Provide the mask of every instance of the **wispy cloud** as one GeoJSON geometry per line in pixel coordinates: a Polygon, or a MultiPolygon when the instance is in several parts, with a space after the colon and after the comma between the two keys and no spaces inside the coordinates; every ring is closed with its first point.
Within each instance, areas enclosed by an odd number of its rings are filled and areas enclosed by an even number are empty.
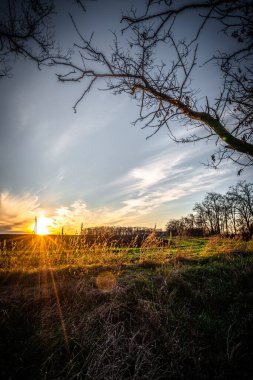
{"type": "Polygon", "coordinates": [[[173,152],[169,153],[167,151],[151,157],[139,165],[131,169],[121,177],[112,182],[109,186],[111,188],[116,188],[121,195],[126,195],[130,193],[138,192],[139,195],[143,194],[151,189],[165,184],[172,181],[184,173],[188,172],[192,169],[190,165],[185,165],[186,154],[182,153],[175,155],[173,152]]]}
{"type": "MultiPolygon", "coordinates": [[[[117,207],[113,201],[104,207],[92,208],[82,199],[76,201],[70,204],[60,206],[56,208],[44,209],[44,214],[51,218],[53,231],[58,233],[63,226],[68,233],[78,231],[82,223],[86,226],[119,224],[124,225],[132,225],[136,224],[149,225],[149,221],[156,212],[163,208],[181,201],[200,193],[201,195],[212,188],[214,182],[218,187],[227,177],[219,174],[213,170],[208,170],[204,167],[200,167],[198,171],[194,170],[190,165],[185,166],[185,153],[179,153],[175,159],[172,155],[160,154],[150,158],[137,167],[132,168],[116,181],[109,186],[118,200],[117,207]]],[[[26,230],[33,220],[34,216],[38,216],[43,210],[36,195],[26,194],[19,197],[6,192],[1,194],[0,213],[0,229],[13,231],[26,230]]],[[[63,172],[59,172],[58,181],[62,181],[63,172]]]]}
{"type": "Polygon", "coordinates": [[[182,198],[198,192],[208,191],[214,178],[214,173],[210,171],[206,171],[202,170],[199,174],[195,175],[191,172],[186,176],[185,171],[179,172],[177,177],[178,181],[174,180],[170,184],[167,182],[162,184],[162,179],[156,183],[157,189],[153,189],[153,184],[146,187],[145,192],[143,189],[137,193],[136,193],[134,197],[130,197],[122,202],[124,206],[117,211],[122,216],[134,216],[134,214],[148,215],[155,209],[166,203],[178,200],[178,201],[182,198]]]}
{"type": "MultiPolygon", "coordinates": [[[[171,180],[164,176],[167,170],[154,170],[154,174],[151,179],[147,180],[142,176],[145,172],[149,173],[149,165],[147,164],[135,171],[135,168],[126,174],[126,178],[121,178],[121,183],[124,183],[124,195],[118,207],[113,206],[100,208],[89,208],[87,204],[81,200],[75,202],[71,205],[57,208],[54,212],[53,220],[56,228],[65,225],[66,229],[77,230],[82,222],[86,226],[118,224],[123,225],[132,225],[141,221],[141,225],[149,225],[149,218],[153,212],[166,204],[178,202],[184,198],[200,193],[208,191],[214,180],[216,172],[202,168],[198,173],[194,172],[191,168],[181,169],[175,165],[175,172],[171,180]]],[[[160,169],[158,160],[155,165],[153,162],[151,165],[153,169],[157,166],[160,169]]],[[[224,178],[220,176],[216,181],[217,186],[224,178]]],[[[120,184],[117,190],[121,191],[120,184]]]]}
{"type": "MultiPolygon", "coordinates": [[[[216,187],[227,179],[226,175],[220,175],[220,173],[202,166],[196,171],[190,164],[186,165],[187,157],[187,149],[184,152],[172,153],[165,152],[150,158],[145,162],[137,167],[132,169],[111,185],[116,187],[122,198],[121,205],[115,213],[117,219],[133,222],[139,220],[142,215],[144,220],[148,220],[150,215],[157,209],[171,202],[179,202],[184,198],[190,197],[194,194],[202,193],[212,189],[214,182],[216,187]]],[[[194,159],[193,153],[190,159],[194,159]]],[[[223,168],[223,174],[227,174],[223,168]]],[[[198,150],[195,155],[198,156],[198,150]]]]}
{"type": "Polygon", "coordinates": [[[113,213],[113,211],[104,207],[105,208],[95,208],[93,209],[89,208],[85,202],[81,200],[78,200],[68,206],[62,206],[55,209],[52,214],[53,226],[55,230],[59,230],[62,226],[68,231],[75,232],[80,230],[81,223],[85,226],[92,226],[110,224],[112,221],[111,216],[113,213]]]}
{"type": "Polygon", "coordinates": [[[28,193],[20,196],[16,196],[12,195],[8,192],[0,193],[0,231],[23,231],[27,229],[29,222],[30,224],[34,217],[38,213],[40,209],[40,205],[37,196],[28,193]]]}
{"type": "Polygon", "coordinates": [[[167,181],[183,172],[187,171],[191,168],[179,168],[180,163],[183,161],[183,155],[179,155],[177,158],[173,158],[167,156],[157,157],[152,161],[147,163],[142,166],[135,168],[128,173],[125,180],[133,180],[135,183],[135,189],[141,191],[139,192],[144,192],[162,182],[167,181]]]}

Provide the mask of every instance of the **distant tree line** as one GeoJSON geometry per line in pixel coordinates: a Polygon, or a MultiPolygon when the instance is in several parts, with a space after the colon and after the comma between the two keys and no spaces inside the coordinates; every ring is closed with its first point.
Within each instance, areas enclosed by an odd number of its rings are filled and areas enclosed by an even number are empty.
{"type": "MultiPolygon", "coordinates": [[[[81,230],[81,235],[83,239],[86,244],[105,244],[112,246],[119,246],[140,247],[146,242],[149,237],[154,235],[154,239],[158,239],[162,237],[164,233],[159,229],[143,227],[132,227],[110,226],[105,226],[85,228],[84,229],[82,225],[81,230]]],[[[162,245],[162,239],[161,242],[162,245]]],[[[158,241],[155,242],[158,243],[158,241]]]]}
{"type": "Polygon", "coordinates": [[[214,192],[207,193],[204,199],[201,203],[196,203],[193,208],[193,213],[185,217],[181,217],[180,219],[170,219],[166,225],[167,233],[173,236],[177,235],[194,236],[203,236],[222,235],[228,237],[233,237],[240,236],[244,238],[251,238],[253,234],[253,183],[248,183],[245,181],[240,181],[235,185],[230,187],[226,194],[224,195],[214,192]]]}

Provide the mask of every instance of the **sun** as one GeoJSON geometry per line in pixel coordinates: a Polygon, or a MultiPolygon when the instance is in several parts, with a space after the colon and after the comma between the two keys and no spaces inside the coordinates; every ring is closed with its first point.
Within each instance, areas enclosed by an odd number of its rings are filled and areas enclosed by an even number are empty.
{"type": "Polygon", "coordinates": [[[51,218],[40,216],[42,217],[38,217],[37,220],[36,233],[39,235],[45,235],[50,234],[50,230],[49,229],[51,225],[52,221],[51,218]]]}

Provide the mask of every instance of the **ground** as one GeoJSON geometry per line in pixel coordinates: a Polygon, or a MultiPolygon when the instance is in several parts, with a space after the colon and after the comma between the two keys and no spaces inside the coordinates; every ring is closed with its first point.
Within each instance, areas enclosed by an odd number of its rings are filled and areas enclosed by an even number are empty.
{"type": "Polygon", "coordinates": [[[173,239],[170,246],[164,248],[147,247],[143,249],[131,248],[101,247],[80,248],[74,240],[71,249],[38,237],[28,246],[17,244],[8,247],[1,244],[0,297],[0,358],[2,379],[147,379],[252,379],[253,368],[253,242],[231,241],[217,238],[205,239],[173,239]]]}

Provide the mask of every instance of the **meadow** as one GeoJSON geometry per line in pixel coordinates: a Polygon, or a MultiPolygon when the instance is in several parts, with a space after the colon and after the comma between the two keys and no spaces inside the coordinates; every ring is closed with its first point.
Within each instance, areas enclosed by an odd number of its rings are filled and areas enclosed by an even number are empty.
{"type": "Polygon", "coordinates": [[[172,238],[167,246],[156,246],[155,238],[140,247],[120,247],[104,244],[84,245],[79,236],[73,236],[66,241],[65,237],[34,236],[27,239],[2,240],[0,244],[0,357],[1,379],[114,379],[252,379],[253,368],[253,241],[230,240],[217,237],[205,238],[172,238]]]}

